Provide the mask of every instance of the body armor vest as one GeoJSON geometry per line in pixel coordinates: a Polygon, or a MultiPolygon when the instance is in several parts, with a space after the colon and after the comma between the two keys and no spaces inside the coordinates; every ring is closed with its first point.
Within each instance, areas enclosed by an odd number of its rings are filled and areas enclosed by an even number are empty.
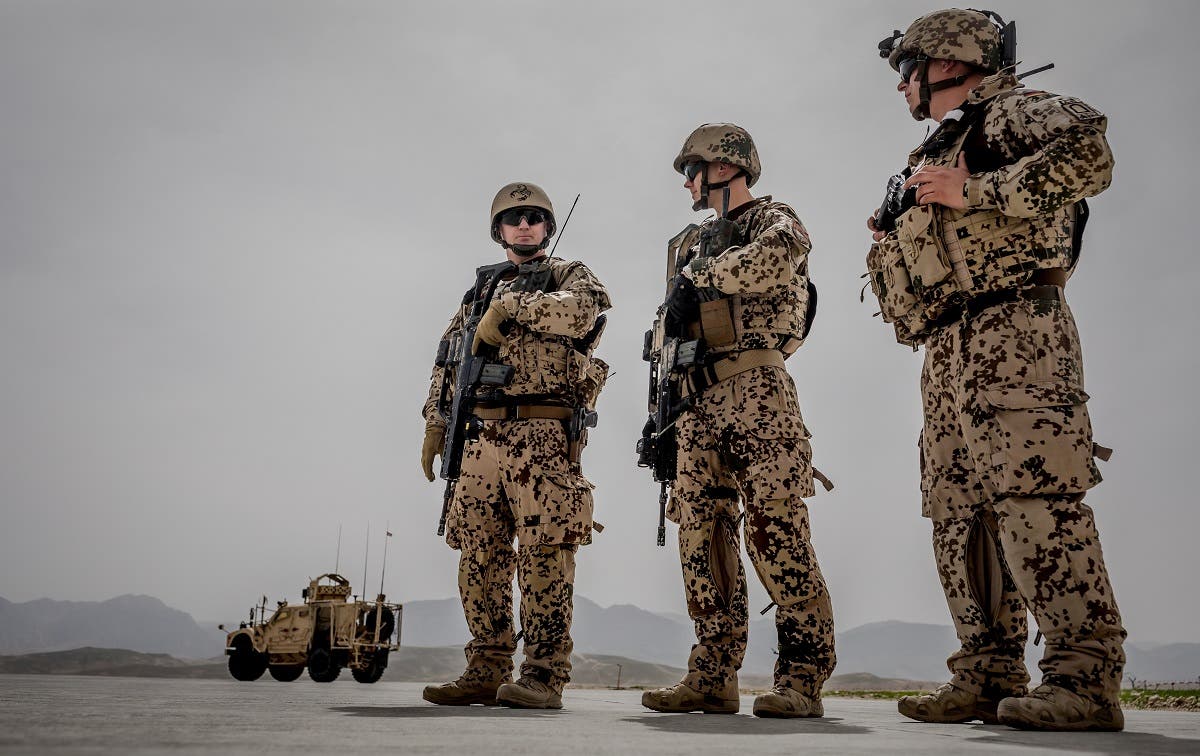
{"type": "MultiPolygon", "coordinates": [[[[908,283],[914,301],[907,312],[888,312],[889,304],[880,296],[885,316],[908,321],[915,336],[921,336],[922,321],[935,321],[965,301],[983,294],[1016,287],[1028,282],[1034,270],[1057,268],[1070,270],[1074,263],[1074,234],[1077,205],[1067,205],[1048,214],[1025,218],[1005,215],[994,209],[955,209],[935,204],[911,207],[897,219],[896,238],[899,254],[878,254],[875,265],[903,265],[904,271],[883,272],[901,289],[908,283]]],[[[929,140],[910,155],[909,165],[914,167],[922,161],[931,166],[955,166],[959,153],[965,151],[968,168],[972,173],[992,171],[1016,161],[1020,156],[1000,155],[986,149],[981,125],[987,106],[1002,97],[1021,95],[1010,89],[985,102],[965,107],[961,119],[945,122],[929,140]]],[[[891,291],[892,299],[903,300],[900,291],[891,291]]]]}
{"type": "MultiPolygon", "coordinates": [[[[508,385],[480,395],[481,401],[504,403],[546,402],[570,406],[593,407],[607,375],[608,366],[591,355],[603,325],[603,315],[592,333],[581,339],[531,330],[515,321],[510,321],[506,340],[499,350],[497,361],[513,368],[513,378],[508,385]]],[[[496,299],[508,291],[551,293],[558,290],[580,263],[555,259],[541,259],[520,265],[517,276],[510,281],[504,281],[496,288],[496,299]]]]}
{"type": "MultiPolygon", "coordinates": [[[[744,293],[727,295],[712,291],[714,298],[701,304],[700,320],[690,326],[691,336],[704,339],[708,353],[714,355],[757,349],[778,349],[789,357],[801,345],[807,333],[807,322],[811,316],[810,303],[815,304],[815,291],[810,292],[806,259],[786,286],[763,293],[744,293]]],[[[752,242],[762,230],[760,226],[768,220],[764,210],[773,209],[782,212],[799,222],[793,210],[785,204],[771,202],[768,196],[755,201],[746,212],[736,218],[740,229],[740,239],[744,243],[752,242]]],[[[678,271],[696,256],[689,251],[677,264],[678,271]]]]}

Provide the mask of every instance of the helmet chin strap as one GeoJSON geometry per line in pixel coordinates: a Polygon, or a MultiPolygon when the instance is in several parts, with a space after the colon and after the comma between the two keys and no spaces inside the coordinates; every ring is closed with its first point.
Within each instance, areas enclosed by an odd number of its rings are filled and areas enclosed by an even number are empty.
{"type": "Polygon", "coordinates": [[[915,120],[921,121],[931,117],[930,108],[932,93],[961,85],[968,78],[969,74],[964,74],[948,79],[933,83],[928,82],[928,71],[930,59],[924,58],[919,61],[917,74],[919,73],[921,82],[919,90],[919,104],[912,114],[915,120]]]}
{"type": "Polygon", "coordinates": [[[517,255],[521,257],[530,257],[545,249],[547,245],[548,240],[544,240],[541,244],[535,245],[519,245],[503,243],[504,249],[511,249],[517,255]]]}
{"type": "Polygon", "coordinates": [[[740,171],[732,176],[727,180],[723,182],[709,183],[707,179],[707,165],[701,172],[701,179],[700,198],[693,204],[692,211],[697,211],[709,208],[709,196],[710,190],[723,190],[723,206],[720,214],[723,218],[728,211],[729,195],[729,185],[733,179],[740,175],[740,171]]]}

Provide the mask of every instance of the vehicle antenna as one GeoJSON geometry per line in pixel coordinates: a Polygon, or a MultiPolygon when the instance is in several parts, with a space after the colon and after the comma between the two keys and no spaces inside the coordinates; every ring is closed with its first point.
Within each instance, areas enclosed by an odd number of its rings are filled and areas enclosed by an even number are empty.
{"type": "Polygon", "coordinates": [[[392,533],[390,531],[390,523],[385,520],[385,541],[383,558],[383,562],[381,568],[381,576],[379,594],[381,601],[384,594],[383,588],[384,584],[384,576],[386,568],[386,562],[388,546],[388,539],[392,538],[392,533]]]}
{"type": "Polygon", "coordinates": [[[337,543],[337,550],[335,560],[335,568],[334,572],[339,574],[340,556],[340,546],[342,538],[342,523],[339,523],[339,527],[337,543]]]}
{"type": "Polygon", "coordinates": [[[364,568],[362,588],[365,596],[365,589],[367,574],[367,566],[369,550],[369,540],[370,526],[368,521],[367,529],[366,541],[364,549],[364,568]]]}
{"type": "Polygon", "coordinates": [[[558,234],[554,244],[551,249],[551,251],[547,257],[552,258],[553,257],[558,243],[561,239],[566,227],[569,222],[572,213],[581,195],[578,193],[569,211],[567,216],[558,232],[558,234]]]}

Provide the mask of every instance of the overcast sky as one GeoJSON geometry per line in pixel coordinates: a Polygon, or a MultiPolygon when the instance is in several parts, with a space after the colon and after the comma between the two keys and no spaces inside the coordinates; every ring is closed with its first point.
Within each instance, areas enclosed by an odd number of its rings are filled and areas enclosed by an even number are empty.
{"type": "MultiPolygon", "coordinates": [[[[646,414],[641,338],[660,295],[666,239],[699,218],[670,163],[686,135],[702,121],[736,121],[754,135],[765,171],[755,190],[794,205],[810,232],[821,307],[811,339],[790,361],[819,466],[838,486],[810,501],[815,545],[842,630],[881,619],[950,623],[931,557],[929,522],[920,517],[916,441],[920,424],[919,355],[897,344],[859,293],[869,237],[862,223],[927,127],[909,118],[876,42],[933,7],[924,2],[744,3],[545,2],[467,3],[137,1],[0,3],[0,356],[0,597],[97,600],[128,592],[151,594],[204,620],[236,620],[259,595],[296,599],[308,576],[333,569],[339,522],[344,528],[341,568],[360,589],[365,529],[371,524],[369,592],[377,590],[384,524],[391,526],[386,592],[399,601],[455,596],[456,555],[434,536],[442,486],[425,483],[417,465],[428,371],[439,335],[476,266],[502,259],[487,233],[489,201],[503,183],[527,179],[547,189],[563,217],[576,193],[583,193],[557,254],[586,261],[608,286],[615,306],[599,354],[614,366],[585,463],[605,532],[579,556],[577,592],[599,602],[684,611],[677,551],[654,546],[657,488],[634,464],[633,444],[646,414]]],[[[1198,275],[1191,224],[1198,204],[1196,44],[1200,4],[999,2],[994,9],[1018,23],[1023,68],[1056,62],[1029,85],[1078,96],[1107,114],[1116,167],[1113,187],[1094,201],[1080,268],[1067,290],[1081,330],[1096,440],[1117,450],[1088,501],[1095,508],[1112,579],[1133,641],[1199,641],[1200,506],[1195,502],[1198,275]]],[[[755,584],[753,606],[768,603],[755,584]]]]}

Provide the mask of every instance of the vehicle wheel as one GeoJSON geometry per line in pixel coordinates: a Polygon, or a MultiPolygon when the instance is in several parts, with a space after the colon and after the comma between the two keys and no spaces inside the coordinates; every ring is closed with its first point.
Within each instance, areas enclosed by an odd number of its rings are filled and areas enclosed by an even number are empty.
{"type": "Polygon", "coordinates": [[[228,656],[228,670],[233,678],[240,681],[255,681],[266,671],[268,664],[268,655],[255,651],[249,637],[241,636],[234,643],[234,652],[228,656]]]}
{"type": "MultiPolygon", "coordinates": [[[[395,616],[390,608],[383,607],[380,622],[380,629],[378,642],[387,643],[396,630],[395,616]]],[[[376,609],[372,608],[365,615],[363,621],[364,635],[369,638],[373,638],[376,620],[376,609]]]]}
{"type": "Polygon", "coordinates": [[[282,682],[289,682],[297,680],[305,670],[305,665],[269,665],[268,669],[271,676],[276,680],[282,682]]]}
{"type": "Polygon", "coordinates": [[[353,669],[352,674],[355,680],[360,683],[369,684],[375,683],[381,678],[383,673],[387,666],[388,651],[384,650],[372,656],[370,661],[365,668],[357,669],[353,669]]]}
{"type": "Polygon", "coordinates": [[[327,649],[321,648],[315,648],[310,651],[307,668],[310,678],[316,682],[325,683],[334,681],[339,676],[341,669],[327,649]]]}

